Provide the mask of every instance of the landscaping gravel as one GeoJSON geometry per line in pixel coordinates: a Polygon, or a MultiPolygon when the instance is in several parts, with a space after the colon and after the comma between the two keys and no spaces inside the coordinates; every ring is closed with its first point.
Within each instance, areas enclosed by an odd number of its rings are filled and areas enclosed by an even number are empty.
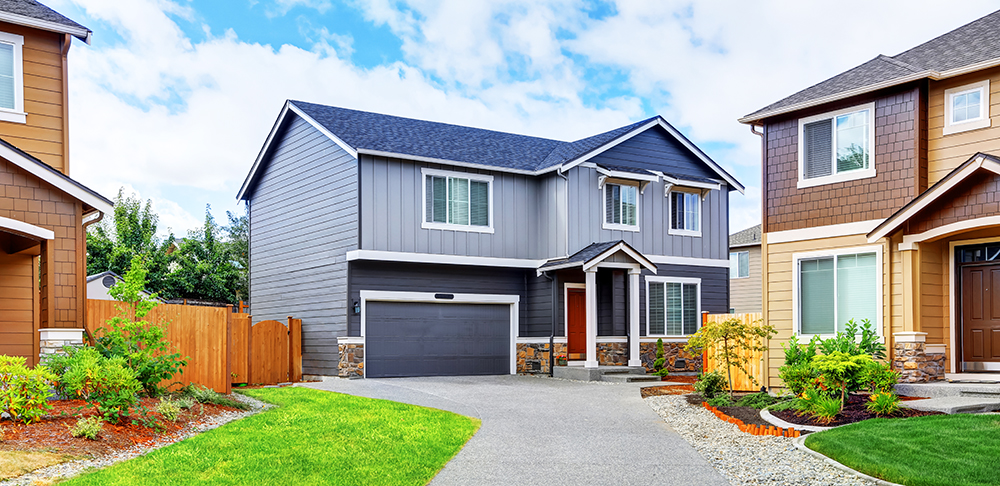
{"type": "Polygon", "coordinates": [[[683,396],[655,396],[644,399],[648,405],[659,414],[668,425],[691,444],[694,448],[734,485],[874,485],[874,482],[860,478],[831,466],[795,448],[792,438],[765,436],[755,436],[740,432],[736,425],[723,422],[701,406],[688,404],[683,396]]]}
{"type": "Polygon", "coordinates": [[[251,416],[274,406],[238,393],[234,393],[228,397],[238,401],[249,404],[252,408],[246,411],[238,410],[215,415],[190,423],[188,427],[177,432],[159,436],[155,442],[144,444],[113,454],[87,459],[66,462],[37,470],[21,476],[4,481],[0,481],[0,486],[27,486],[35,484],[47,484],[59,480],[65,480],[91,469],[100,469],[122,461],[143,455],[151,451],[180,441],[202,432],[216,428],[230,422],[251,416]]]}

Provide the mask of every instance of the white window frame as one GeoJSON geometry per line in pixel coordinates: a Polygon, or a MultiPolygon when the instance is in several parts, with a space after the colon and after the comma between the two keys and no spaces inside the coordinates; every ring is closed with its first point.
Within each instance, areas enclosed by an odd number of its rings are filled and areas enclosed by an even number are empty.
{"type": "Polygon", "coordinates": [[[875,102],[851,107],[835,111],[800,119],[798,121],[798,177],[797,188],[804,188],[874,177],[876,176],[875,137],[875,102]],[[867,147],[869,158],[869,168],[853,170],[839,173],[835,173],[836,158],[837,154],[836,125],[835,119],[831,124],[833,132],[832,137],[831,163],[834,167],[834,171],[831,175],[805,179],[805,149],[804,126],[811,123],[827,119],[834,119],[839,116],[856,112],[868,109],[869,147],[867,147]]]}
{"type": "Polygon", "coordinates": [[[422,198],[421,211],[421,228],[443,230],[485,233],[494,233],[494,194],[493,183],[494,177],[490,175],[426,168],[421,168],[421,176],[420,181],[422,198]],[[488,183],[488,209],[489,226],[462,225],[427,221],[427,176],[459,178],[488,183]]]}
{"type": "Polygon", "coordinates": [[[642,194],[639,182],[633,183],[629,181],[616,180],[614,181],[606,181],[603,185],[601,195],[601,208],[602,228],[606,230],[614,230],[640,232],[640,227],[639,222],[641,221],[640,210],[642,194]],[[616,185],[624,187],[634,187],[636,192],[636,225],[631,225],[607,222],[607,194],[606,192],[611,185],[616,185]]]}
{"type": "Polygon", "coordinates": [[[736,252],[730,251],[730,270],[732,269],[731,264],[733,255],[737,256],[737,277],[730,276],[730,280],[739,279],[745,279],[750,277],[749,264],[749,251],[734,251],[736,252]],[[748,262],[748,272],[746,276],[739,276],[739,254],[746,254],[748,262]]]}
{"type": "Polygon", "coordinates": [[[645,276],[645,300],[646,316],[645,325],[646,337],[681,338],[688,338],[694,334],[682,334],[678,335],[658,334],[650,334],[650,307],[649,300],[651,283],[669,283],[694,284],[697,286],[696,297],[697,306],[696,313],[697,323],[696,332],[702,327],[701,300],[702,293],[701,278],[658,276],[645,276]]]}
{"type": "MultiPolygon", "coordinates": [[[[876,257],[876,320],[874,324],[879,337],[884,341],[883,328],[883,296],[884,292],[883,279],[885,270],[883,266],[883,254],[884,248],[880,246],[860,246],[807,252],[793,253],[791,265],[793,288],[793,330],[795,334],[808,340],[817,334],[803,334],[801,330],[801,317],[800,290],[801,282],[800,261],[831,257],[869,253],[875,253],[876,257]]],[[[822,340],[835,337],[838,325],[837,312],[837,302],[834,301],[834,315],[835,329],[833,334],[818,334],[822,340]]],[[[836,258],[834,268],[834,290],[837,284],[836,258]]]]}
{"type": "Polygon", "coordinates": [[[23,36],[4,32],[0,32],[0,43],[9,44],[13,46],[13,54],[14,102],[14,109],[0,108],[0,121],[4,121],[24,124],[26,121],[26,114],[24,110],[24,84],[23,61],[23,36]]]}
{"type": "Polygon", "coordinates": [[[703,204],[704,198],[701,190],[690,190],[683,188],[672,188],[669,192],[667,197],[668,201],[667,206],[668,214],[667,218],[668,228],[668,234],[672,235],[681,236],[702,237],[702,228],[704,227],[703,204]],[[698,203],[698,231],[682,229],[673,229],[673,193],[681,193],[698,195],[697,199],[698,203]]]}
{"type": "Polygon", "coordinates": [[[988,79],[982,81],[944,90],[944,120],[943,135],[946,135],[979,129],[991,127],[990,106],[990,83],[988,79]],[[952,123],[952,99],[957,96],[969,93],[975,91],[980,91],[980,101],[981,105],[980,116],[975,119],[971,119],[956,123],[952,123]]]}

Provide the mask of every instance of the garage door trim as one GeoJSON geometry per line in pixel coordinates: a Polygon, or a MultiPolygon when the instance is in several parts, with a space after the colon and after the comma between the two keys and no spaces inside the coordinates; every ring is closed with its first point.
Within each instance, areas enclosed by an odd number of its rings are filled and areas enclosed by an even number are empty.
{"type": "MultiPolygon", "coordinates": [[[[435,298],[441,293],[429,292],[407,292],[360,290],[361,319],[361,342],[365,345],[367,308],[367,301],[392,302],[413,302],[447,304],[510,304],[510,342],[509,346],[510,356],[510,374],[516,374],[516,342],[519,317],[518,313],[519,295],[487,294],[446,294],[454,297],[450,299],[435,298]]],[[[364,359],[364,369],[367,370],[367,358],[368,354],[366,351],[364,359]]]]}

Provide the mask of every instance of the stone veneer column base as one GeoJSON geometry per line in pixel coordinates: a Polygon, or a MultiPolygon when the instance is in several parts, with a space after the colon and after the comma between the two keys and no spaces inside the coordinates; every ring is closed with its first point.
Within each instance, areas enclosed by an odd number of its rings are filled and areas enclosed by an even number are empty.
{"type": "Polygon", "coordinates": [[[924,342],[895,342],[894,347],[894,359],[892,364],[893,368],[900,373],[900,383],[920,383],[941,380],[945,378],[945,354],[927,354],[924,342]]]}
{"type": "MultiPolygon", "coordinates": [[[[550,372],[549,351],[549,343],[516,343],[516,349],[517,353],[516,360],[516,368],[518,374],[547,374],[550,372]]],[[[566,344],[556,342],[553,346],[553,359],[561,354],[566,354],[567,351],[566,344]]]]}
{"type": "Polygon", "coordinates": [[[339,358],[339,377],[344,378],[351,378],[364,377],[364,344],[338,344],[339,358]]]}
{"type": "Polygon", "coordinates": [[[48,356],[56,354],[65,354],[63,348],[66,346],[84,346],[84,329],[64,328],[48,328],[39,330],[39,363],[44,364],[48,356]]]}
{"type": "MultiPolygon", "coordinates": [[[[698,372],[702,367],[702,354],[693,354],[684,350],[687,342],[663,342],[664,349],[665,367],[672,372],[698,372]]],[[[653,365],[656,359],[656,354],[657,342],[640,342],[640,357],[643,365],[649,373],[653,372],[653,365]]]]}

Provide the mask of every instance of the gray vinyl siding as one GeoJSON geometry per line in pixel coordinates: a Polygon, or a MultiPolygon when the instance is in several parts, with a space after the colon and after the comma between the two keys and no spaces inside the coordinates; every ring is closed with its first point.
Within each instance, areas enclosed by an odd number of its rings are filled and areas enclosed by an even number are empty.
{"type": "Polygon", "coordinates": [[[749,251],[749,276],[745,278],[730,279],[730,307],[734,309],[736,313],[751,313],[762,312],[762,286],[761,249],[759,245],[733,248],[731,252],[749,251]]]}
{"type": "Polygon", "coordinates": [[[357,200],[357,163],[353,157],[297,116],[290,115],[274,141],[270,157],[262,162],[262,175],[250,195],[250,292],[254,321],[272,319],[282,321],[289,315],[302,319],[303,355],[303,373],[335,376],[338,371],[337,337],[347,334],[347,271],[346,252],[357,248],[358,223],[357,200]]]}

